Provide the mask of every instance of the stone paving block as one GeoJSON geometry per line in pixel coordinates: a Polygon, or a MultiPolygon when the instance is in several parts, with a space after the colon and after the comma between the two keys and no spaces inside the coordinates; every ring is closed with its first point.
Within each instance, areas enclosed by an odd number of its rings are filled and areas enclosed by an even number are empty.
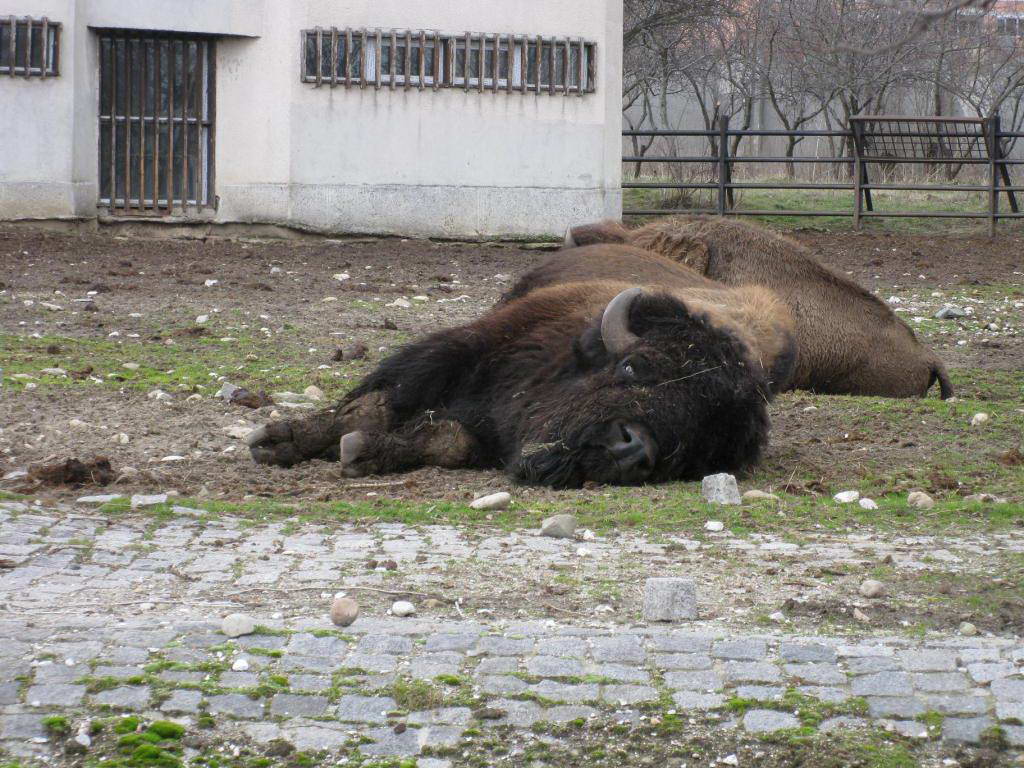
{"type": "Polygon", "coordinates": [[[75,706],[81,703],[85,693],[85,686],[68,684],[44,684],[31,686],[26,693],[25,700],[33,706],[75,706]]]}
{"type": "Polygon", "coordinates": [[[1020,747],[1024,747],[1024,726],[1003,725],[1002,728],[1007,741],[1011,746],[1020,747]]]}
{"type": "Polygon", "coordinates": [[[551,656],[535,656],[526,660],[525,668],[529,674],[545,677],[578,677],[584,674],[583,664],[579,660],[562,658],[551,656]]]}
{"type": "Polygon", "coordinates": [[[962,648],[957,651],[959,664],[968,665],[978,663],[1000,662],[1000,651],[996,648],[962,648]]]}
{"type": "Polygon", "coordinates": [[[367,654],[409,654],[413,649],[413,642],[409,637],[403,636],[375,635],[368,635],[360,639],[356,647],[356,652],[367,654]]]}
{"type": "Polygon", "coordinates": [[[835,649],[826,645],[815,643],[801,643],[781,642],[779,649],[779,656],[785,661],[793,663],[834,662],[837,657],[835,649]]]}
{"type": "Polygon", "coordinates": [[[857,645],[847,645],[841,644],[836,649],[837,656],[845,658],[886,657],[895,657],[895,649],[885,645],[869,645],[865,644],[857,645]]]}
{"type": "Polygon", "coordinates": [[[731,682],[778,682],[782,679],[779,669],[773,664],[762,662],[729,661],[724,664],[723,670],[726,681],[731,682]]]}
{"type": "Polygon", "coordinates": [[[290,689],[299,691],[320,692],[327,690],[331,687],[332,681],[330,677],[321,675],[298,674],[289,676],[290,689]]]}
{"type": "Polygon", "coordinates": [[[561,703],[578,703],[592,701],[596,701],[600,696],[599,687],[595,684],[571,684],[561,683],[550,680],[544,680],[539,683],[531,685],[527,688],[528,692],[549,700],[561,703]]]}
{"type": "Polygon", "coordinates": [[[411,728],[396,734],[392,728],[375,728],[367,731],[360,735],[373,739],[373,743],[363,743],[359,745],[359,751],[366,755],[375,756],[408,757],[416,755],[420,752],[422,735],[419,729],[411,728]]]}
{"type": "Polygon", "coordinates": [[[255,719],[263,716],[263,706],[261,701],[252,699],[243,694],[233,693],[210,696],[208,700],[208,709],[211,714],[221,714],[243,719],[255,719]]]}
{"type": "Polygon", "coordinates": [[[781,730],[800,727],[800,722],[793,714],[772,710],[750,710],[743,716],[743,728],[752,733],[771,733],[781,730]]]}
{"type": "Polygon", "coordinates": [[[1016,673],[1017,669],[1015,665],[1008,662],[996,662],[994,663],[972,663],[967,666],[967,671],[972,680],[977,683],[988,683],[1001,678],[1008,677],[1016,673]]]}
{"type": "Polygon", "coordinates": [[[996,715],[999,720],[1017,720],[1024,723],[1024,703],[1018,702],[997,702],[996,707],[996,715]]]}
{"type": "Polygon", "coordinates": [[[486,654],[492,656],[516,656],[529,654],[533,651],[536,644],[535,640],[531,638],[522,638],[506,637],[498,635],[484,635],[479,638],[476,648],[477,654],[486,654]]]}
{"type": "Polygon", "coordinates": [[[340,660],[349,650],[348,643],[343,639],[333,636],[318,637],[307,633],[298,633],[292,636],[286,647],[289,654],[300,656],[327,657],[340,660]]]}
{"type": "Polygon", "coordinates": [[[723,695],[715,693],[701,693],[690,691],[680,691],[673,694],[672,698],[676,706],[682,711],[693,710],[711,710],[720,708],[724,706],[726,700],[723,695]]]}
{"type": "Polygon", "coordinates": [[[350,654],[345,658],[343,666],[355,669],[361,669],[367,672],[382,673],[395,671],[398,665],[398,661],[396,657],[388,654],[367,654],[355,652],[350,654]]]}
{"type": "Polygon", "coordinates": [[[540,706],[534,702],[508,699],[497,699],[488,703],[491,708],[506,712],[504,716],[496,720],[486,720],[481,724],[488,725],[509,725],[520,728],[528,728],[543,718],[543,712],[540,706]]]}
{"type": "Polygon", "coordinates": [[[193,714],[199,712],[199,705],[202,698],[201,692],[189,690],[175,690],[161,706],[161,711],[176,714],[193,714]]]}
{"type": "Polygon", "coordinates": [[[256,687],[259,683],[259,675],[252,672],[244,672],[226,671],[220,674],[219,682],[222,687],[229,688],[249,688],[256,687]]]}
{"type": "Polygon", "coordinates": [[[818,727],[819,733],[829,733],[838,730],[863,728],[868,726],[869,721],[863,718],[848,716],[837,716],[823,721],[818,727]]]}
{"type": "Polygon", "coordinates": [[[709,635],[703,635],[683,633],[660,633],[651,635],[648,639],[649,647],[654,651],[665,653],[696,653],[707,654],[710,650],[714,638],[709,635]]]}
{"type": "Polygon", "coordinates": [[[459,675],[463,659],[462,654],[448,653],[436,653],[412,659],[409,670],[410,675],[415,678],[425,680],[431,680],[440,675],[459,675]]]}
{"type": "Polygon", "coordinates": [[[797,689],[799,693],[815,698],[827,703],[841,703],[849,699],[851,694],[846,690],[841,688],[826,686],[799,686],[797,689]]]}
{"type": "Polygon", "coordinates": [[[667,672],[664,676],[665,685],[672,689],[681,689],[697,691],[711,691],[720,690],[724,685],[724,678],[718,673],[710,670],[704,671],[673,671],[667,672]]]}
{"type": "Polygon", "coordinates": [[[920,692],[934,693],[963,691],[967,689],[970,684],[966,676],[959,672],[931,672],[929,673],[915,673],[911,675],[914,688],[920,692]]]}
{"type": "Polygon", "coordinates": [[[586,644],[574,638],[564,638],[547,637],[539,639],[538,648],[544,655],[561,657],[566,658],[583,658],[586,653],[586,644]]]}
{"type": "Polygon", "coordinates": [[[339,698],[336,715],[339,720],[345,721],[369,723],[383,723],[387,721],[386,713],[396,709],[396,702],[391,697],[370,697],[358,695],[346,695],[339,698]]]}
{"type": "Polygon", "coordinates": [[[862,675],[853,679],[851,688],[854,695],[859,696],[901,696],[913,694],[913,690],[910,676],[906,673],[892,672],[862,675]]]}
{"type": "Polygon", "coordinates": [[[518,671],[519,665],[517,659],[512,657],[495,657],[491,658],[482,658],[476,668],[475,673],[481,675],[510,674],[518,671]]]}
{"type": "Polygon", "coordinates": [[[992,719],[986,716],[971,718],[946,718],[942,724],[942,740],[953,742],[976,743],[980,741],[983,732],[994,725],[992,719]]]}
{"type": "Polygon", "coordinates": [[[921,699],[907,696],[895,696],[875,697],[867,697],[869,713],[873,718],[892,717],[910,719],[922,714],[927,710],[921,699]]]}
{"type": "Polygon", "coordinates": [[[63,664],[48,664],[35,667],[34,680],[35,684],[64,683],[71,683],[90,674],[89,667],[85,664],[70,666],[63,664]]]}
{"type": "Polygon", "coordinates": [[[453,651],[467,651],[475,646],[479,639],[479,635],[467,633],[459,634],[440,633],[431,635],[427,637],[423,647],[424,652],[453,651]]]}
{"type": "Polygon", "coordinates": [[[634,683],[650,683],[650,674],[642,668],[617,664],[590,664],[585,667],[585,675],[593,675],[617,682],[634,683]]]}
{"type": "Polygon", "coordinates": [[[998,699],[1006,701],[1019,702],[1024,702],[1024,679],[1020,678],[1001,678],[993,681],[990,686],[993,694],[998,699]]]}
{"type": "Polygon", "coordinates": [[[299,656],[286,655],[280,662],[281,670],[286,671],[297,671],[307,673],[319,673],[328,674],[348,665],[344,662],[334,658],[299,656]]]}
{"type": "Polygon", "coordinates": [[[846,660],[847,669],[851,675],[863,675],[899,669],[896,659],[892,657],[855,657],[846,660]]]}
{"type": "Polygon", "coordinates": [[[143,665],[149,660],[149,653],[148,648],[126,647],[118,647],[104,650],[102,656],[104,660],[112,664],[123,665],[143,665]]]}
{"type": "Polygon", "coordinates": [[[660,669],[678,669],[701,670],[712,669],[712,658],[706,654],[694,653],[665,653],[652,656],[653,665],[660,669]]]}
{"type": "Polygon", "coordinates": [[[644,661],[646,655],[643,647],[638,637],[629,635],[619,635],[610,637],[592,638],[592,658],[598,662],[609,662],[640,663],[644,661]]]}
{"type": "Polygon", "coordinates": [[[926,650],[902,650],[897,653],[897,657],[903,669],[910,672],[929,672],[952,671],[956,669],[956,659],[957,655],[954,650],[926,650]]]}
{"type": "Polygon", "coordinates": [[[271,715],[295,717],[322,717],[326,712],[330,701],[325,697],[280,693],[273,696],[271,700],[270,711],[271,715]]]}
{"type": "Polygon", "coordinates": [[[824,685],[845,685],[847,681],[847,676],[837,665],[830,663],[803,663],[801,664],[786,664],[784,668],[787,675],[807,684],[824,685]]]}
{"type": "Polygon", "coordinates": [[[0,683],[0,706],[5,706],[17,703],[19,699],[20,684],[15,682],[10,683],[0,683]]]}
{"type": "Polygon", "coordinates": [[[486,676],[481,678],[477,681],[481,691],[488,694],[518,694],[524,692],[528,686],[524,681],[518,678],[510,676],[486,676]]]}
{"type": "Polygon", "coordinates": [[[604,685],[602,692],[602,699],[613,706],[628,706],[643,702],[656,701],[659,697],[658,691],[654,688],[648,686],[628,685],[604,685]]]}
{"type": "Polygon", "coordinates": [[[178,670],[165,670],[157,675],[158,678],[164,681],[175,683],[187,682],[192,683],[197,683],[202,681],[207,677],[207,673],[198,671],[178,670]]]}
{"type": "Polygon", "coordinates": [[[408,723],[414,725],[435,725],[439,724],[468,726],[473,717],[470,709],[465,707],[451,707],[411,712],[406,719],[408,723]]]}
{"type": "Polygon", "coordinates": [[[913,739],[925,739],[929,738],[929,731],[927,726],[923,723],[912,720],[888,720],[884,722],[892,728],[897,733],[905,737],[913,739]]]}
{"type": "Polygon", "coordinates": [[[764,658],[767,652],[767,646],[763,640],[751,639],[738,639],[734,640],[719,640],[712,646],[711,656],[719,659],[755,661],[764,658]]]}
{"type": "Polygon", "coordinates": [[[749,699],[757,701],[771,701],[781,699],[786,689],[780,686],[746,685],[740,685],[735,690],[735,695],[744,699],[749,699]]]}
{"type": "Polygon", "coordinates": [[[46,731],[42,723],[44,714],[16,714],[0,715],[0,740],[27,741],[33,739],[46,737],[46,731]]]}
{"type": "Polygon", "coordinates": [[[984,697],[968,695],[931,695],[920,697],[926,709],[948,715],[961,714],[982,714],[988,711],[989,707],[988,699],[984,697]]]}
{"type": "Polygon", "coordinates": [[[344,746],[351,740],[351,735],[345,730],[324,724],[307,723],[296,726],[286,726],[282,731],[284,738],[295,746],[296,750],[302,752],[313,752],[334,750],[344,746]]]}
{"type": "Polygon", "coordinates": [[[138,711],[148,708],[151,696],[151,692],[148,686],[123,686],[103,691],[93,696],[93,701],[101,705],[105,705],[115,709],[138,711]]]}
{"type": "Polygon", "coordinates": [[[542,710],[542,721],[558,724],[563,724],[582,719],[585,720],[598,716],[598,710],[588,706],[570,705],[561,705],[542,710]]]}
{"type": "Polygon", "coordinates": [[[247,650],[253,648],[260,648],[271,651],[284,649],[290,640],[289,636],[257,634],[236,637],[233,642],[240,647],[247,650]]]}

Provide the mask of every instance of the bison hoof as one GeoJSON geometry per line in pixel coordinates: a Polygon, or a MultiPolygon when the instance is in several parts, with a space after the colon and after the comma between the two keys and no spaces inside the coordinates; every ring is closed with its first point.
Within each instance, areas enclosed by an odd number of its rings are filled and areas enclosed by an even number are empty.
{"type": "Polygon", "coordinates": [[[368,443],[367,435],[360,431],[346,433],[341,439],[339,447],[339,460],[341,464],[343,474],[347,477],[358,477],[366,474],[355,466],[366,450],[368,443]]]}
{"type": "Polygon", "coordinates": [[[286,422],[276,422],[258,428],[248,435],[246,439],[253,459],[257,464],[290,467],[302,461],[304,457],[300,455],[292,439],[291,431],[286,422]]]}

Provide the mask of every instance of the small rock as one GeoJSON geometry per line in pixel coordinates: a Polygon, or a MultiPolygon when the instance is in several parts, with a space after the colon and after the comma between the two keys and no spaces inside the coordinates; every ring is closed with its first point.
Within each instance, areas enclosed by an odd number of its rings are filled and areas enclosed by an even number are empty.
{"type": "Polygon", "coordinates": [[[738,758],[736,754],[731,754],[727,756],[718,760],[719,764],[730,766],[738,766],[739,762],[738,758]]]}
{"type": "Polygon", "coordinates": [[[763,500],[772,501],[780,501],[780,499],[777,495],[754,489],[755,490],[748,490],[742,494],[742,501],[747,502],[754,502],[763,500]]]}
{"type": "Polygon", "coordinates": [[[470,508],[478,510],[502,510],[508,508],[511,501],[511,495],[506,492],[498,492],[482,496],[477,498],[470,503],[470,508]]]}
{"type": "Polygon", "coordinates": [[[857,501],[860,497],[859,492],[854,490],[840,492],[834,495],[834,501],[841,503],[851,503],[857,501]]]}
{"type": "Polygon", "coordinates": [[[127,363],[123,363],[122,367],[129,370],[137,370],[140,368],[140,364],[132,362],[127,363]]]}
{"type": "Polygon", "coordinates": [[[112,442],[123,445],[127,445],[130,441],[129,436],[125,433],[121,432],[116,434],[111,437],[112,442]]]}
{"type": "Polygon", "coordinates": [[[237,439],[244,439],[253,432],[254,428],[240,425],[233,425],[225,428],[224,431],[230,437],[237,439]]]}
{"type": "Polygon", "coordinates": [[[245,614],[239,613],[234,613],[223,617],[221,629],[222,633],[227,636],[233,638],[251,634],[255,631],[255,620],[251,617],[245,614]]]}
{"type": "Polygon", "coordinates": [[[415,614],[416,610],[415,606],[411,602],[405,601],[395,601],[391,608],[391,612],[394,616],[405,617],[415,614]]]}
{"type": "Polygon", "coordinates": [[[704,529],[710,532],[720,532],[724,530],[724,523],[721,521],[714,520],[710,520],[704,523],[704,529]]]}
{"type": "Polygon", "coordinates": [[[871,621],[870,617],[859,609],[855,607],[853,610],[853,618],[858,621],[862,623],[870,623],[871,621]]]}
{"type": "Polygon", "coordinates": [[[250,664],[247,659],[243,657],[236,660],[232,665],[232,670],[237,672],[246,671],[250,670],[250,664]]]}
{"type": "Polygon", "coordinates": [[[972,427],[976,427],[981,426],[989,422],[990,418],[989,414],[984,412],[980,412],[973,415],[970,423],[972,427]]]}
{"type": "Polygon", "coordinates": [[[572,538],[578,525],[577,520],[572,514],[560,514],[545,519],[542,523],[540,531],[541,536],[557,538],[572,538]]]}
{"type": "Polygon", "coordinates": [[[959,626],[958,630],[961,635],[966,636],[975,636],[979,633],[977,627],[971,622],[964,621],[959,626]]]}
{"type": "Polygon", "coordinates": [[[200,314],[195,319],[195,324],[200,325],[204,324],[209,321],[209,316],[206,314],[200,314]]]}
{"type": "Polygon", "coordinates": [[[118,494],[104,494],[102,495],[98,495],[84,496],[77,499],[76,502],[81,504],[102,505],[118,499],[124,498],[123,496],[118,494]]]}
{"type": "Polygon", "coordinates": [[[926,493],[921,491],[913,491],[908,495],[907,502],[910,507],[927,510],[932,509],[935,505],[934,499],[926,493]]]}
{"type": "Polygon", "coordinates": [[[979,493],[977,494],[972,494],[964,497],[964,501],[970,502],[991,503],[1007,503],[1007,498],[999,497],[989,493],[979,493]]]}
{"type": "Polygon", "coordinates": [[[61,368],[57,367],[50,367],[41,369],[40,373],[47,375],[58,376],[66,376],[67,374],[65,370],[61,368]]]}
{"type": "Polygon", "coordinates": [[[872,599],[882,597],[885,593],[885,585],[880,581],[872,579],[867,579],[860,584],[859,591],[863,597],[872,599]]]}
{"type": "Polygon", "coordinates": [[[665,577],[661,578],[648,578],[645,584],[643,610],[645,620],[650,622],[657,621],[673,621],[692,620],[697,618],[697,602],[695,582],[691,579],[674,577],[665,577]]]}
{"type": "Polygon", "coordinates": [[[780,611],[777,611],[769,615],[769,619],[774,622],[779,623],[784,623],[788,622],[788,619],[784,613],[780,611]]]}
{"type": "Polygon", "coordinates": [[[168,401],[172,400],[172,396],[168,393],[160,389],[151,390],[147,395],[148,399],[159,401],[168,401]]]}
{"type": "Polygon", "coordinates": [[[401,308],[407,309],[411,307],[411,303],[409,301],[402,298],[397,298],[392,302],[385,304],[386,307],[401,308]]]}
{"type": "Polygon", "coordinates": [[[303,392],[303,394],[309,399],[315,401],[319,401],[324,398],[324,394],[320,388],[314,385],[307,386],[303,392]]]}
{"type": "Polygon", "coordinates": [[[732,475],[725,472],[703,477],[701,489],[702,495],[707,502],[723,505],[740,505],[742,500],[738,490],[736,478],[732,475]]]}
{"type": "Polygon", "coordinates": [[[937,319],[944,320],[959,319],[967,316],[967,312],[962,308],[947,304],[935,313],[934,318],[937,319]]]}
{"type": "Polygon", "coordinates": [[[162,504],[168,502],[168,494],[163,493],[150,495],[142,494],[136,494],[132,495],[130,503],[131,508],[134,509],[162,504]]]}
{"type": "Polygon", "coordinates": [[[228,382],[224,382],[216,396],[227,402],[230,401],[233,395],[239,388],[239,387],[228,382]]]}
{"type": "Polygon", "coordinates": [[[878,506],[876,502],[869,498],[861,498],[858,502],[859,506],[864,509],[869,510],[877,510],[878,506]]]}
{"type": "Polygon", "coordinates": [[[208,279],[204,281],[205,288],[206,287],[212,287],[216,286],[219,282],[219,280],[213,279],[208,279]]]}
{"type": "Polygon", "coordinates": [[[494,707],[485,706],[472,710],[472,716],[478,720],[497,720],[505,717],[507,713],[506,710],[494,707]]]}
{"type": "Polygon", "coordinates": [[[343,596],[336,596],[333,600],[331,605],[330,616],[332,623],[338,626],[349,626],[357,619],[359,612],[359,606],[357,602],[351,598],[343,596]]]}

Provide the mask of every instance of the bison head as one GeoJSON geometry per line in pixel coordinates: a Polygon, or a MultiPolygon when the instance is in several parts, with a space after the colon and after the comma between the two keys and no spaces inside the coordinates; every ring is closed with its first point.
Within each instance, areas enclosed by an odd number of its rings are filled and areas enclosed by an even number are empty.
{"type": "Polygon", "coordinates": [[[506,416],[519,433],[518,451],[508,468],[520,482],[575,488],[588,481],[616,484],[636,484],[677,479],[695,479],[714,472],[740,469],[757,461],[767,437],[770,388],[759,366],[750,364],[748,350],[731,332],[715,325],[707,315],[691,311],[683,301],[668,294],[646,294],[639,287],[620,292],[576,340],[571,358],[552,376],[510,405],[506,416]]]}

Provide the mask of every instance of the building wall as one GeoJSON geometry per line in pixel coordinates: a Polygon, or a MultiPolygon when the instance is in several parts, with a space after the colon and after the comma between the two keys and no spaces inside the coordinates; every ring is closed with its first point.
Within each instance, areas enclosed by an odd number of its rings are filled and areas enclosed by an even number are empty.
{"type": "Polygon", "coordinates": [[[263,3],[250,0],[31,0],[0,0],[0,14],[46,16],[63,23],[61,77],[14,81],[0,76],[0,103],[11,103],[19,116],[17,142],[0,143],[0,218],[97,215],[97,44],[92,28],[110,27],[171,30],[225,35],[217,43],[216,221],[286,224],[328,232],[377,232],[454,237],[558,234],[569,221],[617,216],[621,208],[620,170],[621,0],[582,0],[568,4],[543,0],[294,0],[263,3]],[[423,29],[459,34],[469,31],[581,37],[597,43],[597,91],[584,97],[467,92],[457,89],[320,88],[300,82],[300,30],[317,26],[423,29]]]}

